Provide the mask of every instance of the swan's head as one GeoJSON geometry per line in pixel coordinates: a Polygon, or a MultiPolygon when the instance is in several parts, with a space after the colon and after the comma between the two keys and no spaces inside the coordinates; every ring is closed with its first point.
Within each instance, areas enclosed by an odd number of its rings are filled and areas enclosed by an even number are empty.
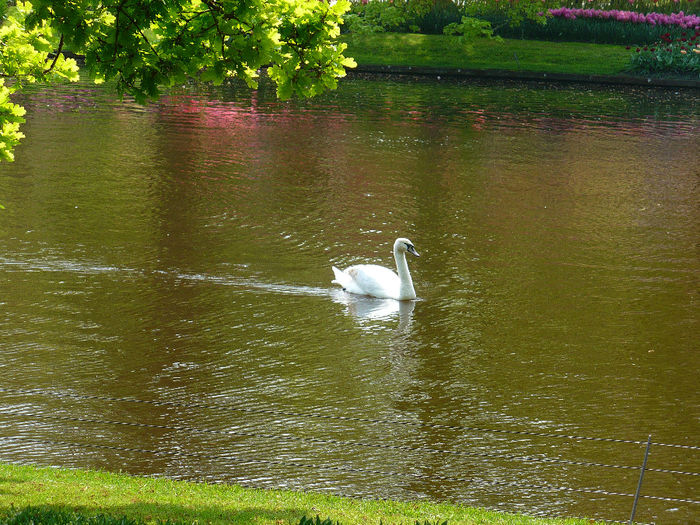
{"type": "Polygon", "coordinates": [[[406,252],[418,257],[419,253],[415,249],[414,245],[409,239],[405,238],[398,238],[394,244],[394,253],[406,252]]]}

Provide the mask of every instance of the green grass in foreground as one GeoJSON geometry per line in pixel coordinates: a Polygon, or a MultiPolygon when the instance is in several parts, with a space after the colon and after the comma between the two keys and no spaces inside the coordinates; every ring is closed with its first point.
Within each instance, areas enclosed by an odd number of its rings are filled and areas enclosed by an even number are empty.
{"type": "Polygon", "coordinates": [[[625,73],[630,65],[630,52],[624,46],[567,42],[548,42],[529,40],[506,39],[502,42],[481,38],[465,43],[456,36],[388,33],[365,35],[343,35],[343,40],[349,45],[345,56],[352,56],[359,65],[381,65],[473,69],[497,69],[519,71],[595,75],[612,75],[625,73]]]}
{"type": "Polygon", "coordinates": [[[448,524],[559,525],[589,524],[588,520],[549,520],[502,514],[462,506],[421,502],[401,502],[348,499],[334,496],[288,491],[246,489],[231,485],[216,485],[139,477],[94,471],[69,470],[0,464],[0,523],[7,523],[10,516],[29,506],[40,511],[57,514],[72,513],[84,517],[102,516],[96,523],[112,523],[103,516],[150,523],[169,521],[178,523],[249,524],[299,524],[302,517],[320,516],[321,520],[328,518],[343,525],[360,524],[399,524],[414,525],[416,521],[433,523],[447,520],[448,524]]]}

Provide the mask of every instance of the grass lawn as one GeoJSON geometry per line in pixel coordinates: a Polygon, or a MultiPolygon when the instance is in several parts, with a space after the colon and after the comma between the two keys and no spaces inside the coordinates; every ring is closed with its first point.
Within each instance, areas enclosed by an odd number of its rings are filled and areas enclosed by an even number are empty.
{"type": "Polygon", "coordinates": [[[494,69],[587,75],[613,75],[625,73],[629,65],[630,51],[619,45],[613,45],[505,39],[501,42],[484,38],[476,39],[467,43],[454,36],[392,33],[378,33],[367,35],[343,35],[343,39],[348,45],[345,56],[352,56],[359,65],[377,65],[477,69],[494,69]]]}
{"type": "Polygon", "coordinates": [[[288,491],[248,489],[230,485],[216,485],[130,476],[111,473],[0,464],[0,523],[6,523],[6,517],[21,509],[31,506],[41,510],[77,512],[82,516],[103,515],[114,518],[125,517],[143,522],[155,522],[169,520],[180,523],[245,524],[298,524],[303,516],[310,518],[320,516],[321,520],[328,518],[343,525],[358,524],[397,524],[414,525],[419,520],[422,525],[427,521],[433,524],[447,520],[448,524],[557,525],[590,524],[588,520],[538,519],[515,515],[502,514],[456,505],[419,502],[400,502],[351,499],[325,495],[288,491]]]}

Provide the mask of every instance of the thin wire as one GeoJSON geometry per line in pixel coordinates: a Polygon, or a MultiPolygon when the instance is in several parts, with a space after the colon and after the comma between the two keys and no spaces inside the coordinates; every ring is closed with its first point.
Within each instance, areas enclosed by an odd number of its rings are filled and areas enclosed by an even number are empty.
{"type": "MultiPolygon", "coordinates": [[[[93,419],[71,416],[61,416],[9,411],[3,411],[0,415],[20,416],[25,418],[48,419],[61,421],[155,429],[173,431],[179,431],[243,437],[251,437],[272,440],[302,441],[311,443],[361,447],[408,452],[457,455],[467,457],[475,457],[501,459],[516,461],[563,464],[576,466],[639,470],[639,466],[609,464],[542,457],[457,451],[424,447],[401,446],[353,441],[294,436],[289,434],[264,434],[230,430],[201,429],[184,426],[174,426],[168,425],[93,419]]],[[[681,475],[700,476],[700,473],[657,468],[645,468],[646,471],[681,475]]]]}
{"type": "MultiPolygon", "coordinates": [[[[142,400],[134,398],[121,398],[115,397],[68,393],[35,389],[16,389],[0,387],[0,392],[19,394],[34,394],[50,396],[60,398],[69,398],[83,400],[94,400],[112,402],[124,402],[183,408],[209,409],[242,412],[252,414],[260,414],[298,418],[309,418],[379,424],[434,428],[478,432],[484,432],[543,437],[569,439],[584,441],[608,442],[646,445],[646,441],[598,437],[592,437],[552,433],[543,433],[527,431],[497,429],[433,423],[418,423],[410,421],[402,421],[346,416],[283,411],[268,409],[258,409],[217,404],[191,403],[164,401],[142,400]]],[[[652,441],[652,445],[685,449],[690,450],[700,450],[700,446],[661,443],[652,441]]]]}
{"type": "MultiPolygon", "coordinates": [[[[468,483],[483,487],[488,486],[504,486],[522,488],[520,483],[497,480],[484,480],[476,478],[463,478],[446,476],[435,474],[404,473],[345,466],[319,465],[286,460],[252,459],[238,460],[240,464],[260,464],[290,466],[298,468],[377,475],[379,476],[404,478],[409,477],[420,480],[468,483]]],[[[163,456],[170,456],[231,460],[233,455],[210,455],[194,452],[168,451],[95,444],[78,443],[59,440],[41,440],[18,435],[20,436],[6,436],[1,439],[18,440],[37,444],[66,446],[80,448],[90,448],[123,452],[133,452],[163,456]]],[[[546,484],[536,485],[530,484],[526,486],[531,489],[553,492],[567,491],[610,496],[629,497],[633,498],[634,494],[610,491],[592,488],[576,488],[564,486],[555,486],[546,484]]],[[[642,498],[679,503],[700,504],[699,500],[665,497],[661,496],[641,495],[642,498]]]]}

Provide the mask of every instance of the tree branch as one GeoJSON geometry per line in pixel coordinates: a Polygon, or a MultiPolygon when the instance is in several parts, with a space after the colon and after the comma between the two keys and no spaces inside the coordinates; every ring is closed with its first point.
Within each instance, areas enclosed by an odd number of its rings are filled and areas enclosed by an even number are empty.
{"type": "Polygon", "coordinates": [[[224,35],[219,25],[217,15],[215,12],[214,5],[219,9],[215,9],[221,14],[221,7],[213,3],[209,1],[203,0],[203,3],[208,6],[210,12],[218,35],[221,40],[221,57],[223,61],[225,54],[225,40],[224,35]]]}
{"type": "Polygon", "coordinates": [[[52,71],[52,70],[55,66],[57,62],[59,57],[61,54],[64,43],[64,36],[62,33],[61,35],[58,49],[54,58],[48,69],[44,70],[42,74],[47,74],[52,71]]]}
{"type": "Polygon", "coordinates": [[[147,37],[146,37],[141,28],[138,24],[130,15],[127,11],[122,8],[123,2],[118,8],[117,13],[121,12],[128,18],[131,23],[137,30],[145,42],[146,42],[157,59],[161,60],[157,51],[153,46],[147,37]]]}

